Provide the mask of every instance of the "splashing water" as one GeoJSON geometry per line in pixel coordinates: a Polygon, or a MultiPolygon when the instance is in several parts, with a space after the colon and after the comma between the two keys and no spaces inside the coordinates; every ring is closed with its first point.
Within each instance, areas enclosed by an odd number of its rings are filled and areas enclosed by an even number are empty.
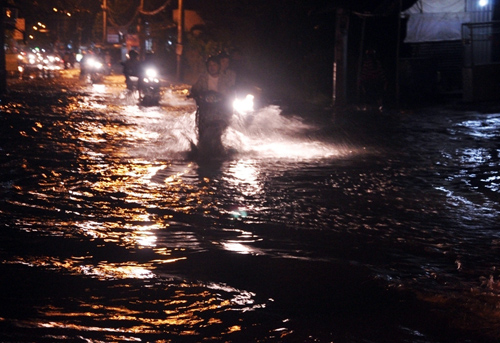
{"type": "Polygon", "coordinates": [[[257,155],[262,158],[277,158],[310,159],[329,157],[339,155],[343,153],[336,147],[326,143],[309,139],[306,133],[315,128],[304,123],[297,117],[288,118],[281,115],[281,111],[278,106],[268,106],[257,111],[245,117],[233,116],[233,120],[224,137],[225,143],[233,147],[243,154],[253,155],[257,155]]]}
{"type": "MultiPolygon", "coordinates": [[[[222,138],[224,146],[240,156],[264,159],[272,158],[287,159],[319,159],[347,155],[353,152],[352,148],[336,145],[308,137],[310,132],[317,130],[315,126],[304,123],[302,118],[296,116],[290,117],[282,115],[282,110],[277,106],[271,105],[257,110],[249,114],[234,114],[230,124],[222,138]]],[[[184,99],[170,91],[162,96],[161,107],[143,108],[139,109],[138,106],[129,106],[125,110],[131,120],[138,124],[137,130],[149,137],[150,143],[155,143],[148,148],[148,155],[153,152],[167,158],[179,158],[186,155],[192,144],[197,142],[197,132],[195,123],[196,109],[195,101],[188,99],[184,99]]]]}

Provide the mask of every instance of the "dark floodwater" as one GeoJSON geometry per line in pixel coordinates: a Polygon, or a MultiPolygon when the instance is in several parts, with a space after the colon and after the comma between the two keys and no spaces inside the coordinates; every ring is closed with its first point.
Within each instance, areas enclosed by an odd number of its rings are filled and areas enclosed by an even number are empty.
{"type": "Polygon", "coordinates": [[[283,112],[278,106],[266,106],[249,119],[232,123],[224,142],[238,153],[226,161],[199,164],[186,158],[190,139],[194,139],[194,104],[183,97],[182,87],[166,89],[160,107],[141,108],[112,81],[101,87],[79,85],[77,79],[63,79],[57,84],[16,84],[0,104],[0,342],[11,342],[495,342],[500,336],[500,274],[496,269],[500,262],[499,200],[500,188],[500,113],[483,113],[446,107],[380,115],[353,112],[340,114],[283,112]]]}

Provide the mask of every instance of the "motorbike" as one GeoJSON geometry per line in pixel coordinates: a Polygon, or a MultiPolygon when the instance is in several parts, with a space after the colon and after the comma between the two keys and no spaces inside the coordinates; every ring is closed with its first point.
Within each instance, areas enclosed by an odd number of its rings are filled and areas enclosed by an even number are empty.
{"type": "Polygon", "coordinates": [[[84,61],[85,65],[85,70],[87,78],[87,81],[92,84],[95,84],[102,83],[104,78],[104,64],[99,58],[95,57],[91,56],[93,57],[89,57],[84,61]]]}
{"type": "Polygon", "coordinates": [[[146,67],[138,76],[132,75],[128,76],[126,83],[127,85],[127,89],[133,92],[137,90],[139,97],[139,101],[141,105],[146,106],[151,106],[158,105],[160,98],[161,93],[160,84],[160,80],[156,68],[152,67],[146,67]]]}
{"type": "Polygon", "coordinates": [[[221,158],[225,157],[228,153],[222,142],[222,136],[229,125],[234,119],[244,123],[251,116],[247,115],[253,111],[253,95],[247,95],[244,99],[236,98],[232,103],[224,96],[220,93],[213,91],[207,91],[195,97],[197,105],[196,117],[195,119],[198,132],[198,144],[191,143],[193,153],[195,153],[197,158],[203,160],[208,160],[221,158]]]}
{"type": "Polygon", "coordinates": [[[153,67],[149,67],[144,70],[143,76],[142,74],[138,87],[141,105],[142,104],[145,106],[158,105],[160,98],[160,81],[158,77],[158,71],[153,67]]]}

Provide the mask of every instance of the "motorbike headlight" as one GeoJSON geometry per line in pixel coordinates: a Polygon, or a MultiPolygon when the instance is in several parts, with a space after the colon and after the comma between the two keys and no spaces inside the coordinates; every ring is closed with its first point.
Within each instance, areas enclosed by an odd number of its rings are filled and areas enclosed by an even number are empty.
{"type": "Polygon", "coordinates": [[[149,69],[146,69],[145,73],[148,78],[155,78],[157,76],[157,72],[156,70],[152,68],[147,68],[149,69]]]}
{"type": "Polygon", "coordinates": [[[93,58],[91,58],[87,60],[87,65],[91,67],[96,69],[100,69],[103,65],[103,63],[93,58]]]}
{"type": "Polygon", "coordinates": [[[233,109],[237,112],[241,114],[246,114],[254,111],[254,96],[250,94],[248,94],[244,99],[240,99],[236,98],[233,103],[233,109]]]}

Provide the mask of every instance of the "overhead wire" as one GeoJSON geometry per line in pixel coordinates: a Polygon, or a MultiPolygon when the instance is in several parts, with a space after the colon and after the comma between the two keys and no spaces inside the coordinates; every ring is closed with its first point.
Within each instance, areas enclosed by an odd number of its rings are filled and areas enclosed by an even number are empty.
{"type": "Polygon", "coordinates": [[[109,21],[112,26],[118,29],[125,29],[132,25],[139,14],[143,15],[152,16],[157,14],[164,10],[168,6],[169,6],[172,0],[166,0],[165,3],[158,8],[152,11],[146,11],[142,8],[142,4],[138,6],[135,10],[134,14],[128,22],[124,24],[119,24],[116,17],[116,13],[108,6],[103,9],[107,12],[109,21]]]}

